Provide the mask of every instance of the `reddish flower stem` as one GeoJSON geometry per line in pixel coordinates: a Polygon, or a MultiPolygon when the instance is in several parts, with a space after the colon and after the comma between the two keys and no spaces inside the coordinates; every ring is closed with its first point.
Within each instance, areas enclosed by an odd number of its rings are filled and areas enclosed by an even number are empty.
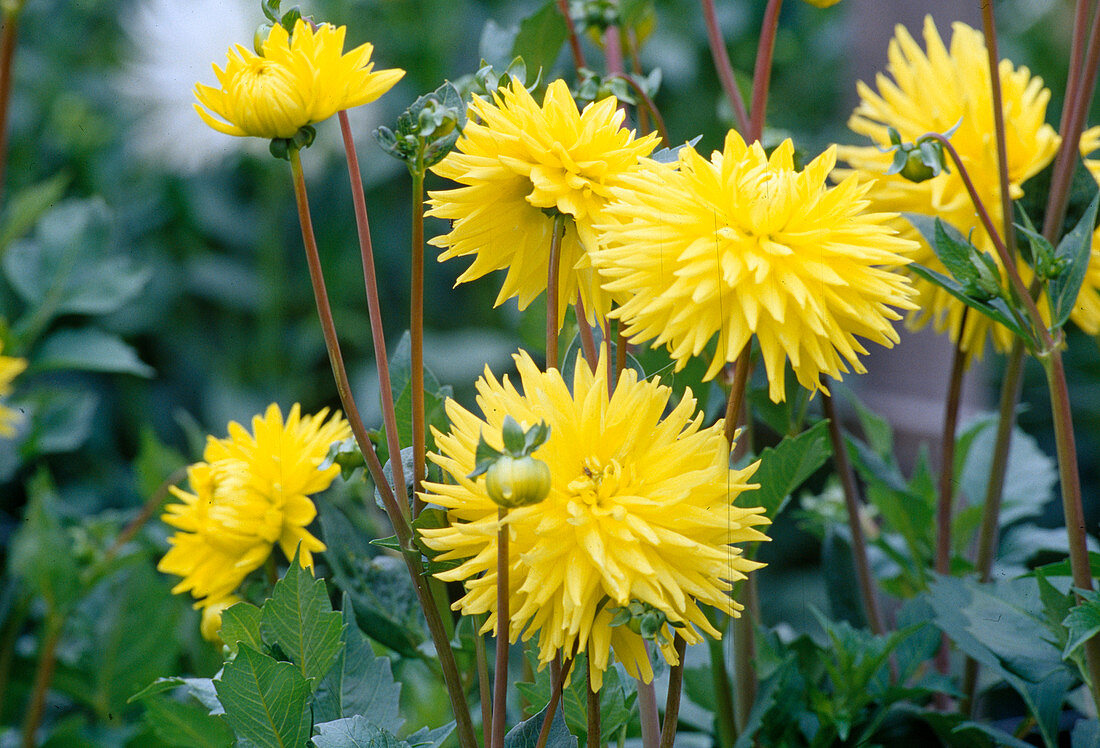
{"type": "Polygon", "coordinates": [[[765,11],[753,76],[753,90],[749,126],[746,139],[748,143],[760,140],[763,132],[775,41],[777,33],[782,0],[769,0],[765,11]]]}
{"type": "Polygon", "coordinates": [[[599,694],[592,688],[592,674],[593,664],[590,656],[587,661],[586,686],[586,701],[587,707],[586,730],[586,748],[601,748],[601,719],[599,694]]]}
{"type": "Polygon", "coordinates": [[[678,663],[670,668],[668,691],[665,709],[664,723],[662,728],[659,748],[673,748],[674,741],[678,723],[678,715],[680,706],[686,646],[686,641],[677,634],[674,640],[674,646],[678,659],[678,663]]]}
{"type": "MultiPolygon", "coordinates": [[[[14,52],[17,40],[19,10],[9,10],[3,13],[3,28],[0,32],[0,205],[3,199],[8,151],[8,126],[14,52]]],[[[21,9],[21,1],[18,8],[21,9]]]]}
{"type": "Polygon", "coordinates": [[[575,69],[578,71],[586,67],[585,59],[575,27],[568,8],[568,0],[557,0],[557,6],[563,17],[567,30],[567,34],[574,63],[575,69]]]}
{"type": "Polygon", "coordinates": [[[564,229],[564,217],[559,214],[554,217],[548,263],[548,271],[545,356],[547,370],[558,367],[559,300],[561,242],[563,237],[564,229]]]}
{"type": "MultiPolygon", "coordinates": [[[[981,7],[991,85],[992,112],[993,116],[998,163],[999,188],[1002,208],[1004,235],[1010,261],[1015,263],[1016,245],[1012,201],[1008,169],[1007,142],[1003,108],[1003,100],[999,69],[999,54],[992,0],[982,0],[978,3],[981,7]]],[[[960,326],[959,338],[962,339],[962,331],[960,326]]]]}
{"type": "Polygon", "coordinates": [[[506,523],[507,509],[501,507],[498,513],[497,568],[496,651],[494,674],[494,694],[492,716],[492,748],[503,748],[505,731],[507,691],[508,682],[509,634],[510,615],[509,604],[509,531],[506,523]]]}
{"type": "Polygon", "coordinates": [[[734,111],[737,129],[746,135],[750,130],[750,122],[743,98],[737,85],[729,54],[719,27],[715,10],[714,0],[701,0],[703,15],[710,51],[722,88],[734,111]]]}
{"type": "Polygon", "coordinates": [[[589,367],[594,373],[598,360],[598,356],[592,328],[588,323],[586,317],[585,308],[579,295],[574,307],[578,324],[578,332],[584,356],[589,365],[589,367]]]}
{"type": "Polygon", "coordinates": [[[426,436],[424,390],[423,336],[424,302],[424,204],[423,195],[424,173],[423,169],[412,170],[412,223],[410,315],[410,385],[412,401],[412,437],[414,453],[413,468],[413,517],[418,516],[424,505],[419,495],[425,475],[426,465],[426,436]]]}
{"type": "Polygon", "coordinates": [[[574,662],[573,658],[567,659],[563,665],[559,662],[560,654],[551,664],[551,673],[552,689],[550,701],[547,707],[547,712],[540,730],[535,748],[545,748],[549,734],[563,691],[565,682],[574,662]]]}

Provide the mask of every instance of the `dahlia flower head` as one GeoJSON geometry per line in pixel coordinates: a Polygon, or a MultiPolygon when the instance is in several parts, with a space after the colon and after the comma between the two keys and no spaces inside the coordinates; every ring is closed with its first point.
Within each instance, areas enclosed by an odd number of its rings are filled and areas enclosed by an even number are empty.
{"type": "MultiPolygon", "coordinates": [[[[501,449],[503,421],[508,414],[526,427],[545,420],[550,438],[532,455],[550,466],[552,488],[541,503],[510,510],[503,521],[509,534],[510,640],[538,638],[539,661],[546,665],[559,653],[588,652],[594,689],[600,687],[612,650],[631,675],[649,682],[654,676],[645,640],[626,625],[611,626],[614,610],[638,601],[662,612],[689,644],[701,641],[703,634],[720,637],[699,606],[712,605],[737,617],[742,606],[730,597],[731,584],[763,565],[748,559],[733,544],[768,539],[756,527],[769,524],[761,508],[737,504],[740,495],[757,487],[748,483],[758,464],[738,470],[729,469],[729,447],[721,422],[705,429],[690,392],[665,414],[672,390],[626,369],[609,397],[607,357],[601,357],[595,372],[579,357],[569,386],[556,368],[542,373],[525,351],[514,356],[523,391],[504,377],[498,381],[487,368],[477,387],[481,418],[451,400],[446,406],[451,425],[450,434],[435,433],[439,453],[429,456],[454,482],[426,484],[422,499],[448,509],[449,526],[420,529],[425,545],[441,553],[436,560],[461,560],[461,565],[435,575],[443,581],[463,581],[467,593],[453,605],[465,614],[490,614],[481,631],[495,630],[499,508],[487,494],[484,475],[470,480],[480,435],[495,449],[501,449]]],[[[670,664],[678,661],[667,623],[656,640],[660,652],[670,664]]]]}
{"type": "Polygon", "coordinates": [[[285,421],[278,406],[272,403],[263,415],[253,418],[251,433],[235,421],[229,424],[227,439],[208,438],[202,461],[188,467],[189,492],[172,486],[172,494],[182,502],[168,505],[162,520],[178,530],[169,540],[171,548],[157,566],[160,571],[182,577],[172,591],[176,593],[190,592],[198,601],[196,607],[209,607],[228,600],[250,572],[263,565],[276,543],[289,559],[297,551],[301,566],[313,569],[313,553],[325,550],[324,544],[306,529],[316,516],[316,508],[309,496],[326,490],[340,470],[336,464],[321,468],[332,443],[350,436],[350,427],[338,413],[327,420],[327,408],[314,415],[301,415],[299,405],[293,405],[285,421]]]}
{"type": "MultiPolygon", "coordinates": [[[[838,157],[852,168],[836,170],[839,177],[855,172],[878,181],[869,196],[875,209],[936,215],[970,238],[978,249],[997,257],[995,246],[979,220],[957,168],[949,161],[950,171],[916,184],[899,175],[885,175],[893,154],[879,150],[890,146],[888,127],[896,128],[903,142],[912,142],[930,132],[944,133],[958,125],[950,139],[996,227],[1003,226],[991,85],[986,47],[982,33],[962,23],[954,23],[949,47],[944,44],[930,16],[924,20],[924,50],[900,24],[889,46],[887,73],[876,76],[877,92],[861,81],[857,86],[861,101],[847,123],[852,130],[871,139],[873,146],[838,148],[838,157]]],[[[1010,193],[1014,200],[1024,195],[1021,185],[1051,162],[1061,140],[1044,119],[1051,92],[1025,67],[1015,68],[1009,60],[1002,60],[997,68],[1002,91],[1010,193]]],[[[965,304],[925,279],[914,278],[919,308],[909,319],[914,328],[931,322],[937,331],[949,331],[953,341],[958,341],[965,304]]],[[[979,358],[989,336],[996,350],[1005,351],[1012,343],[1012,332],[981,314],[968,314],[960,348],[979,358]]],[[[903,218],[893,221],[900,232],[920,244],[911,260],[949,276],[931,248],[903,218]]],[[[1031,272],[1022,259],[1016,264],[1026,284],[1031,279],[1031,272]]]]}
{"type": "Polygon", "coordinates": [[[343,48],[346,28],[322,24],[315,30],[307,21],[298,19],[291,35],[280,25],[274,25],[262,46],[262,56],[239,44],[228,51],[225,69],[213,66],[219,87],[196,83],[195,94],[198,100],[194,107],[204,122],[217,131],[234,136],[253,136],[272,139],[293,137],[302,127],[325,120],[337,112],[373,101],[391,88],[405,73],[399,69],[374,71],[370,58],[374,46],[366,43],[345,54],[343,48]]]}
{"type": "Polygon", "coordinates": [[[453,151],[431,170],[462,185],[457,188],[430,192],[428,215],[453,221],[450,233],[432,238],[428,243],[444,249],[438,260],[471,256],[474,262],[457,278],[459,283],[474,280],[496,270],[508,270],[494,305],[515,297],[521,310],[547,289],[550,250],[556,215],[566,218],[560,246],[560,278],[558,290],[558,326],[562,326],[566,308],[579,299],[591,324],[603,319],[610,309],[613,296],[603,289],[587,255],[596,245],[595,227],[614,187],[656,147],[657,135],[639,137],[622,127],[625,114],[612,96],[579,109],[563,80],[550,83],[541,107],[518,80],[494,93],[491,101],[475,96],[469,107],[469,120],[453,151]]]}
{"type": "MultiPolygon", "coordinates": [[[[13,391],[12,383],[16,377],[27,368],[27,360],[20,358],[0,355],[0,398],[7,398],[13,391]]],[[[0,402],[0,438],[12,438],[15,434],[15,427],[21,418],[20,413],[0,402]]],[[[4,346],[0,341],[0,353],[4,346]]]]}
{"type": "MultiPolygon", "coordinates": [[[[1091,336],[1100,335],[1100,227],[1093,231],[1089,265],[1073,310],[1070,317],[1084,332],[1091,336]]],[[[1079,142],[1079,148],[1085,167],[1094,180],[1100,186],[1100,159],[1093,158],[1100,149],[1100,126],[1090,128],[1083,132],[1079,142]]]]}
{"type": "Polygon", "coordinates": [[[847,371],[865,372],[858,356],[867,352],[856,336],[890,347],[900,339],[892,323],[901,317],[895,309],[914,309],[910,280],[890,268],[905,264],[916,245],[888,226],[896,214],[867,212],[870,183],[853,177],[832,188],[825,183],[836,159],[832,147],[799,171],[794,170],[793,144],[787,139],[768,156],[758,142],[750,146],[733,130],[708,161],[690,146],[681,148],[677,164],[652,163],[625,178],[604,213],[608,220],[600,226],[602,248],[591,254],[609,292],[627,297],[610,315],[619,318],[630,341],[666,345],[679,370],[717,336],[717,344],[704,378],[713,378],[726,363],[734,361],[755,335],[769,379],[769,397],[777,403],[785,398],[785,364],[788,360],[800,385],[812,391],[827,390],[821,375],[840,379],[847,371]]]}

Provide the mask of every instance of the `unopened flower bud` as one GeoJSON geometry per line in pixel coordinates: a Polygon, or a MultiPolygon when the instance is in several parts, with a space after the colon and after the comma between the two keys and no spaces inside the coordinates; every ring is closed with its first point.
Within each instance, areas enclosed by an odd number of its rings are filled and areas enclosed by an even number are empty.
{"type": "Polygon", "coordinates": [[[259,24],[254,33],[253,46],[256,54],[263,56],[263,46],[265,41],[269,38],[273,25],[269,23],[259,24]]]}
{"type": "Polygon", "coordinates": [[[489,496],[497,505],[508,509],[533,505],[542,501],[548,496],[551,485],[551,472],[547,464],[528,455],[518,458],[506,454],[499,457],[486,472],[485,486],[489,496]]]}

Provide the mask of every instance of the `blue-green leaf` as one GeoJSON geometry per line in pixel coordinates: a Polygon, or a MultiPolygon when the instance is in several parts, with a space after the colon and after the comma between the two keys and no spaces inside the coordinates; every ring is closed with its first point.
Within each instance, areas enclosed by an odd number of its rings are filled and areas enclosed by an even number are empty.
{"type": "Polygon", "coordinates": [[[309,684],[294,665],[276,661],[241,643],[236,658],[225,666],[220,680],[214,682],[218,697],[225,709],[227,718],[239,740],[265,748],[296,748],[303,745],[310,736],[309,684]]]}
{"type": "Polygon", "coordinates": [[[1075,650],[1100,631],[1100,592],[1092,591],[1079,591],[1081,602],[1072,609],[1063,622],[1069,633],[1063,653],[1063,658],[1068,658],[1075,650]]]}
{"type": "Polygon", "coordinates": [[[135,350],[118,336],[95,327],[81,329],[64,329],[53,333],[34,350],[30,368],[35,372],[58,370],[72,370],[130,374],[150,379],[155,373],[154,369],[141,361],[135,350]]]}
{"type": "MultiPolygon", "coordinates": [[[[504,737],[504,748],[535,748],[549,707],[547,705],[542,711],[512,728],[504,737]]],[[[563,705],[559,703],[551,723],[545,748],[578,748],[578,739],[568,731],[563,714],[563,705]]]]}
{"type": "Polygon", "coordinates": [[[1052,329],[1058,329],[1067,321],[1074,307],[1090,261],[1093,234],[1100,197],[1100,192],[1093,198],[1081,219],[1072,230],[1065,235],[1059,243],[1055,253],[1056,260],[1062,260],[1066,263],[1063,271],[1057,276],[1051,279],[1049,291],[1053,309],[1052,329]]]}
{"type": "Polygon", "coordinates": [[[751,480],[760,484],[760,488],[745,497],[746,502],[763,506],[767,517],[774,519],[793,491],[823,465],[832,453],[827,434],[828,422],[821,421],[800,434],[786,437],[776,446],[764,449],[760,456],[761,464],[751,480]]]}

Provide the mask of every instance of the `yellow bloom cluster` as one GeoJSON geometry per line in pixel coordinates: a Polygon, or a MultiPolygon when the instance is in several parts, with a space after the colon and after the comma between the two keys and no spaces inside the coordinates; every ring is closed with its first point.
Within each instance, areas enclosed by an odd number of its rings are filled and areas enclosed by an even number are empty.
{"type": "Polygon", "coordinates": [[[163,520],[178,530],[169,541],[172,547],[157,566],[160,571],[182,577],[172,592],[190,592],[204,609],[203,635],[218,628],[207,620],[236,600],[232,596],[246,576],[265,562],[277,542],[289,559],[297,548],[301,565],[312,569],[312,553],[324,550],[324,544],[305,529],[316,516],[316,509],[309,496],[327,489],[340,470],[336,465],[320,468],[332,443],[350,436],[350,426],[337,414],[326,421],[328,411],[302,416],[298,404],[293,405],[285,421],[277,404],[270,405],[263,416],[253,418],[251,434],[237,422],[230,422],[228,439],[209,437],[202,461],[187,468],[191,492],[172,487],[173,495],[183,503],[167,505],[163,520]]]}
{"type": "Polygon", "coordinates": [[[521,310],[547,288],[548,264],[555,213],[568,217],[561,246],[561,280],[558,290],[559,327],[567,306],[580,298],[590,322],[604,319],[613,299],[601,286],[587,254],[596,248],[595,227],[613,190],[642,157],[651,154],[658,140],[654,134],[638,138],[621,126],[625,115],[613,96],[579,110],[563,80],[550,83],[541,108],[519,81],[494,94],[492,103],[476,96],[469,107],[471,118],[453,152],[432,170],[464,186],[430,193],[430,215],[454,221],[451,231],[428,242],[445,250],[438,259],[475,255],[474,261],[457,281],[470,281],[496,270],[508,269],[496,305],[516,296],[521,310]]]}
{"type": "MultiPolygon", "coordinates": [[[[533,454],[551,468],[550,495],[540,503],[511,510],[506,519],[509,536],[510,638],[527,640],[539,633],[539,661],[547,663],[559,652],[587,651],[594,688],[599,688],[612,650],[632,675],[650,681],[653,674],[644,639],[627,625],[611,626],[615,611],[636,601],[662,612],[689,644],[701,641],[700,632],[719,637],[699,606],[706,603],[736,616],[743,607],[730,598],[731,583],[759,566],[730,544],[768,539],[754,527],[769,524],[761,509],[735,505],[738,495],[756,487],[747,483],[757,466],[730,471],[722,421],[705,429],[690,392],[665,415],[671,390],[655,381],[638,380],[634,371],[626,369],[609,397],[607,360],[602,356],[595,373],[579,358],[569,387],[555,368],[542,373],[523,351],[514,357],[522,385],[522,393],[506,377],[499,382],[488,369],[476,385],[483,419],[448,400],[451,433],[435,435],[441,454],[430,456],[455,483],[426,483],[423,499],[449,509],[450,527],[420,530],[427,546],[443,552],[439,559],[463,559],[461,566],[436,575],[444,581],[464,581],[468,593],[454,605],[467,614],[490,613],[482,631],[495,628],[498,508],[486,491],[484,478],[470,479],[480,435],[498,450],[506,414],[527,426],[543,420],[550,428],[549,440],[533,454]]],[[[677,662],[667,625],[657,643],[668,662],[677,662]]]]}
{"type": "Polygon", "coordinates": [[[325,120],[337,112],[373,101],[391,88],[404,74],[404,70],[392,69],[373,72],[372,45],[364,44],[343,55],[345,28],[322,24],[316,29],[300,18],[290,35],[281,25],[275,25],[262,45],[262,56],[240,45],[228,51],[226,69],[213,65],[220,88],[197,83],[195,92],[198,102],[194,106],[199,115],[211,128],[230,135],[270,138],[291,138],[304,126],[325,120]]]}
{"type": "MultiPolygon", "coordinates": [[[[918,184],[897,175],[884,175],[893,156],[878,149],[890,146],[888,127],[895,127],[904,142],[912,142],[930,132],[944,132],[959,124],[951,139],[996,227],[1003,225],[993,118],[991,82],[983,34],[964,24],[955,23],[949,49],[943,42],[930,16],[924,22],[925,52],[901,25],[889,47],[889,77],[879,73],[876,92],[860,81],[858,88],[861,101],[849,121],[850,129],[871,139],[876,146],[838,148],[838,156],[864,177],[879,180],[869,196],[877,210],[936,215],[972,239],[977,247],[996,256],[992,242],[978,219],[957,168],[918,184]]],[[[1000,61],[999,72],[1003,103],[1011,198],[1023,196],[1022,183],[1049,164],[1061,142],[1056,132],[1044,121],[1050,93],[1026,67],[1015,68],[1009,60],[1000,61]]],[[[931,321],[938,331],[949,330],[953,340],[957,341],[964,305],[941,288],[921,279],[914,279],[920,308],[910,319],[917,327],[931,321]]],[[[981,357],[988,332],[997,351],[1007,350],[1013,333],[980,314],[969,314],[962,336],[964,350],[981,357]]],[[[928,245],[905,220],[898,218],[895,224],[902,234],[919,241],[920,249],[910,259],[942,273],[947,272],[928,245]]],[[[1025,282],[1030,281],[1030,269],[1021,261],[1018,265],[1025,282]]]]}
{"type": "MultiPolygon", "coordinates": [[[[0,398],[5,398],[11,394],[13,381],[27,366],[27,360],[20,358],[0,355],[0,398]]],[[[10,438],[15,435],[15,427],[21,416],[15,410],[0,403],[0,437],[10,438]]],[[[0,343],[0,352],[2,352],[2,343],[0,343]]]]}
{"type": "Polygon", "coordinates": [[[832,189],[825,184],[836,158],[831,148],[800,171],[794,169],[792,142],[787,139],[768,157],[759,143],[748,146],[736,132],[730,132],[722,152],[715,152],[709,162],[688,145],[681,150],[677,165],[654,164],[626,178],[605,213],[611,220],[600,227],[605,248],[592,255],[609,292],[630,295],[612,315],[621,319],[630,338],[667,345],[679,368],[701,353],[716,333],[719,341],[705,378],[714,377],[726,362],[734,361],[755,334],[759,342],[774,402],[784,399],[785,362],[788,358],[800,384],[809,390],[826,389],[821,374],[839,379],[849,364],[857,373],[865,370],[857,356],[866,352],[856,335],[890,347],[899,339],[891,323],[901,316],[890,307],[913,309],[908,279],[882,267],[902,265],[916,244],[900,237],[886,224],[895,214],[867,213],[869,183],[851,177],[832,189]]]}

